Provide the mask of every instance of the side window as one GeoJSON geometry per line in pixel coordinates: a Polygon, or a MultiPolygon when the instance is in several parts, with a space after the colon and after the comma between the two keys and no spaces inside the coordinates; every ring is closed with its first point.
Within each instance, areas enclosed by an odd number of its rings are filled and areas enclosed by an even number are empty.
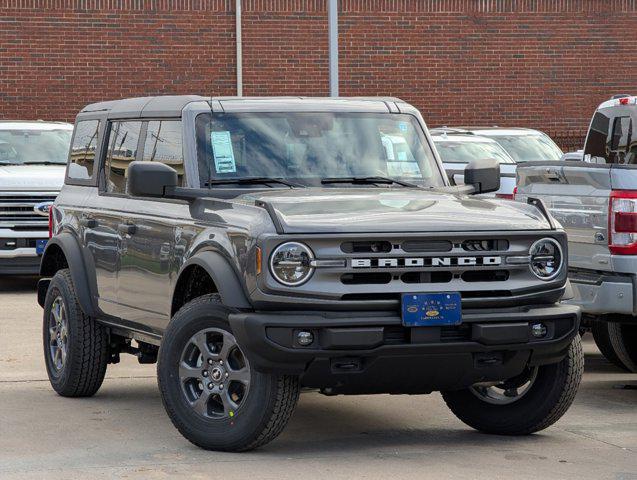
{"type": "Polygon", "coordinates": [[[99,120],[84,120],[76,122],[74,135],[70,153],[70,159],[68,169],[68,178],[72,180],[89,180],[93,177],[94,171],[96,150],[98,144],[99,120]]]}
{"type": "Polygon", "coordinates": [[[143,161],[154,161],[163,163],[173,168],[178,172],[179,178],[179,184],[183,186],[184,167],[182,147],[182,129],[181,121],[177,120],[163,120],[161,121],[150,121],[148,124],[143,154],[143,161]]]}
{"type": "Polygon", "coordinates": [[[615,117],[613,121],[613,127],[611,135],[609,139],[609,156],[611,163],[624,164],[630,162],[627,156],[632,134],[632,124],[631,119],[628,115],[623,117],[615,117]]]}
{"type": "Polygon", "coordinates": [[[110,193],[120,193],[122,194],[126,192],[126,174],[129,164],[136,159],[139,138],[141,130],[142,122],[136,121],[111,122],[108,150],[106,157],[105,171],[106,181],[106,190],[110,193]]]}

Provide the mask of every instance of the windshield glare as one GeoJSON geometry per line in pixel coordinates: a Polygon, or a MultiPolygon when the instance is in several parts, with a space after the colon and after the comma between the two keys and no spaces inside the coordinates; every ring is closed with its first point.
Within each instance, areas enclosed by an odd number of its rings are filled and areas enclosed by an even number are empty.
{"type": "Polygon", "coordinates": [[[537,135],[496,136],[489,137],[499,143],[516,162],[543,161],[559,161],[563,153],[554,143],[549,137],[543,134],[537,135]]]}
{"type": "Polygon", "coordinates": [[[0,130],[0,163],[4,164],[43,163],[53,163],[66,164],[71,140],[72,130],[44,130],[22,129],[13,129],[11,130],[0,130]]]}
{"type": "Polygon", "coordinates": [[[514,160],[497,143],[477,142],[469,142],[465,141],[461,142],[444,140],[445,141],[434,141],[437,150],[443,162],[450,163],[468,163],[473,160],[494,159],[501,163],[514,163],[514,160]]]}
{"type": "Polygon", "coordinates": [[[211,180],[219,180],[263,177],[287,179],[304,185],[318,185],[323,178],[334,178],[382,176],[426,186],[443,186],[443,179],[431,150],[417,122],[412,116],[403,114],[286,112],[282,113],[246,113],[202,114],[197,117],[198,158],[201,186],[205,186],[211,180]]]}

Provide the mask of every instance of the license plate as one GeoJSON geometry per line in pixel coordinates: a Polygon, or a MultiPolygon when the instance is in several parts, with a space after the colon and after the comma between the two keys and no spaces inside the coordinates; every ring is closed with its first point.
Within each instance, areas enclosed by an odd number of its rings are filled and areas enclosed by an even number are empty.
{"type": "Polygon", "coordinates": [[[45,240],[36,240],[36,254],[38,255],[42,255],[45,249],[48,240],[44,239],[45,240]]]}
{"type": "Polygon", "coordinates": [[[455,292],[443,292],[441,293],[406,293],[402,295],[402,317],[403,325],[410,327],[433,326],[458,325],[462,323],[461,304],[461,297],[459,293],[455,292]]]}

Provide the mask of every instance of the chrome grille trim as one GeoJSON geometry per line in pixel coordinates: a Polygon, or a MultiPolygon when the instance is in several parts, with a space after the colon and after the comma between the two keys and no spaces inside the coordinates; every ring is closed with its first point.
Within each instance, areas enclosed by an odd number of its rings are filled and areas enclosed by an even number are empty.
{"type": "Polygon", "coordinates": [[[57,194],[54,192],[0,192],[0,228],[29,227],[42,227],[48,225],[48,218],[39,214],[34,211],[34,207],[39,204],[45,202],[53,202],[57,194]]]}

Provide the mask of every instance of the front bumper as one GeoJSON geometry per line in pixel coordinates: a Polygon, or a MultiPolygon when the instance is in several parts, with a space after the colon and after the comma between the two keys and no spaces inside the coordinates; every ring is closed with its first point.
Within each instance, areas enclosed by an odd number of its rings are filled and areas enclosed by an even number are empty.
{"type": "Polygon", "coordinates": [[[635,315],[637,313],[635,307],[635,276],[630,274],[606,273],[583,270],[570,270],[569,277],[573,291],[573,298],[563,302],[570,304],[580,306],[583,313],[592,315],[613,314],[635,315]]]}
{"type": "Polygon", "coordinates": [[[511,378],[521,373],[527,365],[540,365],[558,362],[562,359],[579,327],[580,309],[573,305],[554,304],[545,306],[463,311],[463,324],[456,327],[403,328],[400,316],[393,312],[245,312],[230,314],[229,319],[233,331],[253,367],[257,370],[301,375],[303,386],[323,389],[335,393],[425,393],[436,390],[451,390],[464,388],[477,382],[511,378]],[[300,346],[295,339],[300,330],[312,332],[314,340],[309,346],[300,346]],[[535,338],[531,333],[531,324],[542,322],[548,331],[544,338],[535,338]]]}
{"type": "Polygon", "coordinates": [[[17,248],[9,250],[0,250],[0,275],[35,275],[39,274],[41,256],[37,255],[35,248],[17,248]]]}

